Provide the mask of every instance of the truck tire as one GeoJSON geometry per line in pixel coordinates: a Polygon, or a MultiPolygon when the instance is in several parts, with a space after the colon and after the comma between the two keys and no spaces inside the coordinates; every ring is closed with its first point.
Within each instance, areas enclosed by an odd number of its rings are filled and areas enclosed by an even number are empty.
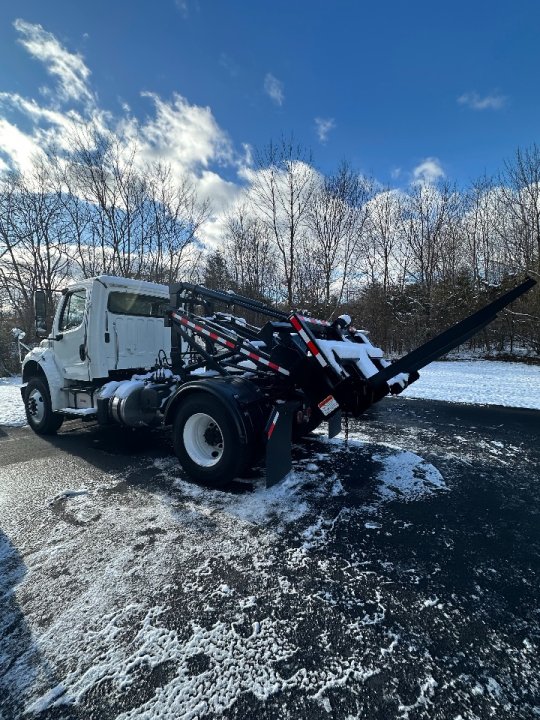
{"type": "Polygon", "coordinates": [[[247,449],[240,439],[236,425],[231,414],[219,399],[207,393],[201,392],[189,396],[179,404],[173,426],[173,441],[174,451],[188,475],[196,481],[212,487],[219,487],[230,481],[242,472],[248,460],[247,449]]]}
{"type": "Polygon", "coordinates": [[[62,424],[64,419],[63,415],[53,412],[52,409],[49,390],[46,382],[39,378],[32,378],[28,383],[25,394],[25,410],[28,423],[34,432],[41,435],[50,435],[55,434],[62,424]]]}

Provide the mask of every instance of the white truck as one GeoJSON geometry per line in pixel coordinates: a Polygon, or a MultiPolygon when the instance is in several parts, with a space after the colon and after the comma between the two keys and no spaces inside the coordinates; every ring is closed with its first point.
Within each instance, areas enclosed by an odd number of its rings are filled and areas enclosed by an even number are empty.
{"type": "Polygon", "coordinates": [[[392,364],[384,359],[382,351],[371,344],[365,331],[355,330],[347,314],[330,323],[283,310],[230,292],[219,292],[188,283],[165,286],[137,280],[107,276],[73,282],[65,291],[58,305],[50,332],[45,326],[46,310],[43,291],[36,291],[36,333],[45,339],[24,357],[22,395],[29,425],[37,434],[54,434],[66,419],[96,420],[101,426],[116,423],[129,428],[171,425],[174,449],[187,473],[196,480],[217,486],[240,474],[266,453],[267,486],[278,482],[291,468],[291,437],[299,438],[326,420],[331,437],[340,431],[342,413],[356,417],[387,394],[398,393],[419,377],[418,370],[483,328],[497,313],[535,284],[530,278],[476,313],[392,364]]]}

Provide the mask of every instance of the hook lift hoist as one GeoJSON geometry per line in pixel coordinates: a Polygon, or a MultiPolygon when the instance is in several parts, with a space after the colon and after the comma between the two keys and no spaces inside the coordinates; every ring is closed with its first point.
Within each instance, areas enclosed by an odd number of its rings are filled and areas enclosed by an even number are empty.
{"type": "Polygon", "coordinates": [[[307,317],[297,312],[285,313],[265,304],[231,292],[220,292],[184,282],[171,286],[170,303],[175,309],[168,313],[168,322],[171,327],[171,371],[180,380],[177,388],[165,405],[165,422],[172,422],[175,451],[187,472],[194,478],[216,484],[238,475],[266,453],[266,486],[271,486],[287,475],[291,468],[291,438],[300,438],[326,420],[330,438],[341,431],[342,415],[357,417],[387,394],[397,394],[419,378],[419,370],[468,339],[492,321],[501,310],[536,284],[529,277],[525,282],[392,364],[384,359],[382,351],[371,344],[365,332],[354,328],[348,315],[343,315],[332,323],[307,317]],[[268,320],[262,327],[251,324],[231,312],[241,308],[268,320]]]}
{"type": "Polygon", "coordinates": [[[346,314],[331,322],[314,319],[297,312],[286,313],[264,303],[230,292],[220,292],[184,282],[167,286],[111,276],[76,281],[64,292],[49,333],[44,291],[36,292],[36,331],[44,340],[24,357],[22,395],[30,427],[39,434],[54,434],[66,418],[95,419],[101,426],[116,423],[133,428],[172,425],[173,447],[184,469],[193,479],[217,486],[241,475],[265,455],[267,487],[286,477],[291,468],[291,443],[327,420],[330,437],[340,432],[342,417],[357,417],[387,394],[397,394],[420,377],[418,370],[470,338],[494,319],[499,312],[537,283],[530,278],[483,308],[395,362],[385,361],[382,351],[371,344],[365,331],[356,330],[346,314]],[[259,326],[236,314],[241,309],[245,314],[259,326]]]}

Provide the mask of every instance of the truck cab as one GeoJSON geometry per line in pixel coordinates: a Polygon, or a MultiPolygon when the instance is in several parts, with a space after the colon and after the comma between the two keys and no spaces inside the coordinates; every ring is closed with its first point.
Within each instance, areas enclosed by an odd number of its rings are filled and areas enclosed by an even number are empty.
{"type": "Polygon", "coordinates": [[[39,382],[40,386],[34,395],[37,417],[42,404],[50,404],[50,411],[67,415],[89,415],[95,412],[93,393],[107,381],[130,378],[136,372],[144,372],[155,366],[160,353],[168,357],[170,353],[170,332],[164,323],[164,313],[169,303],[169,292],[166,286],[148,282],[103,275],[74,282],[64,291],[55,314],[50,334],[23,359],[23,383],[39,382]]]}

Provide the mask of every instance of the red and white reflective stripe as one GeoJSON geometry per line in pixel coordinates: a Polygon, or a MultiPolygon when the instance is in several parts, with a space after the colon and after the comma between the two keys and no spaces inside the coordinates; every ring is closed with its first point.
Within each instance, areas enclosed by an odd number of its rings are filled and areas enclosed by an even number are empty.
{"type": "Polygon", "coordinates": [[[276,411],[276,412],[273,418],[267,434],[268,441],[271,437],[275,428],[277,421],[279,417],[279,411],[276,411]]]}
{"type": "Polygon", "coordinates": [[[180,315],[173,313],[172,316],[182,324],[190,328],[231,349],[236,349],[236,344],[197,324],[180,315]]]}
{"type": "Polygon", "coordinates": [[[293,314],[290,319],[291,323],[307,346],[313,355],[318,361],[322,367],[326,367],[328,364],[326,360],[314,342],[309,336],[306,331],[302,326],[300,320],[293,314]]]}
{"type": "Polygon", "coordinates": [[[305,316],[297,316],[304,322],[325,326],[329,326],[332,324],[327,321],[322,320],[309,317],[305,316]]]}
{"type": "Polygon", "coordinates": [[[290,375],[289,371],[273,362],[262,357],[244,347],[239,347],[234,343],[203,327],[193,322],[182,316],[173,313],[172,316],[182,324],[229,348],[238,351],[251,359],[264,365],[275,371],[287,376],[290,375]]]}
{"type": "Polygon", "coordinates": [[[246,355],[247,357],[268,367],[275,371],[287,376],[290,375],[289,371],[273,362],[266,359],[260,356],[244,347],[240,347],[239,350],[242,354],[246,355]]]}

